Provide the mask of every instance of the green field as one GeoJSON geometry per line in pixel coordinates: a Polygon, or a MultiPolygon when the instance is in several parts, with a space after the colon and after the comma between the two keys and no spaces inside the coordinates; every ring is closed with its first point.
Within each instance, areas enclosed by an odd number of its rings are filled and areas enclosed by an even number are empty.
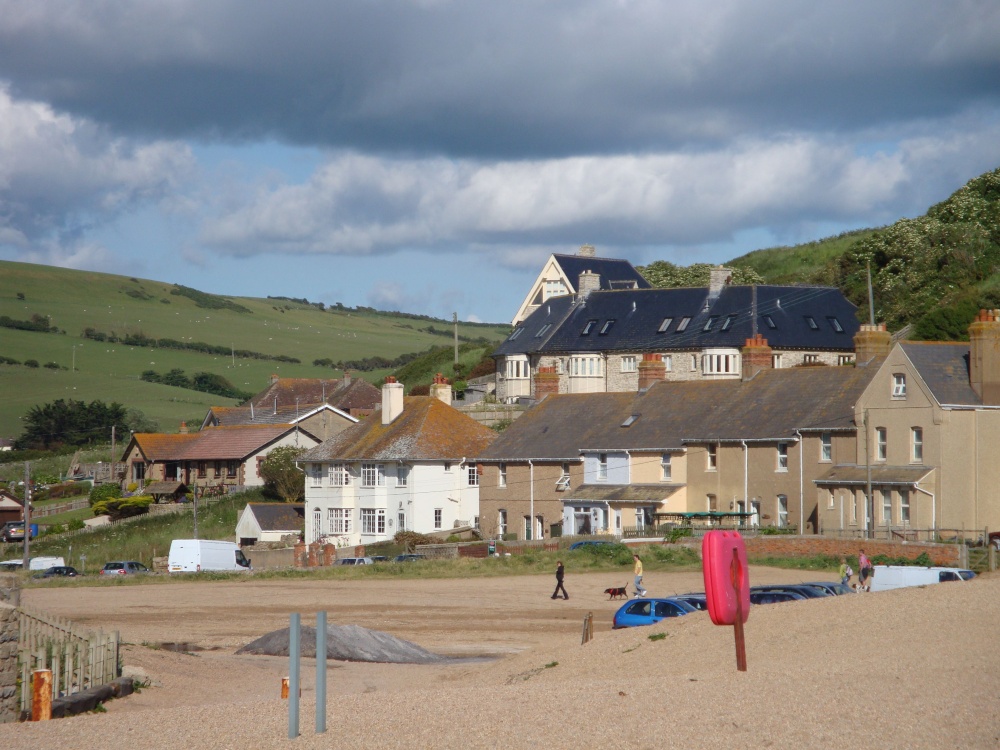
{"type": "MultiPolygon", "coordinates": [[[[141,381],[138,376],[145,370],[164,372],[177,367],[189,374],[209,372],[221,375],[242,391],[257,392],[266,387],[272,374],[288,377],[340,377],[341,371],[311,364],[316,359],[351,360],[374,356],[390,358],[452,343],[451,322],[367,311],[320,309],[316,306],[276,299],[229,298],[253,312],[198,307],[193,299],[171,293],[173,284],[28,264],[0,261],[0,316],[29,321],[33,315],[47,316],[63,333],[43,333],[0,328],[0,355],[22,361],[54,362],[64,369],[29,368],[22,365],[0,365],[0,438],[20,435],[20,418],[32,406],[60,399],[116,401],[142,411],[165,431],[176,431],[181,420],[199,424],[210,405],[232,405],[236,401],[194,391],[141,381]],[[105,333],[128,334],[195,342],[297,358],[301,364],[105,343],[82,338],[83,329],[90,327],[105,333]]],[[[459,323],[459,336],[499,341],[509,330],[508,326],[459,323]]],[[[389,373],[387,369],[355,374],[374,381],[389,373]]],[[[210,288],[210,278],[202,286],[210,288]]]]}

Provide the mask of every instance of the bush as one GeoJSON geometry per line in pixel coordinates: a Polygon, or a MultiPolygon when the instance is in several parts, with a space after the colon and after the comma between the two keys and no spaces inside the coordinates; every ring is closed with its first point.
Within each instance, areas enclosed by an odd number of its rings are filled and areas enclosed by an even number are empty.
{"type": "Polygon", "coordinates": [[[683,538],[691,537],[693,533],[691,528],[672,528],[665,537],[664,541],[672,544],[677,542],[683,538]]]}
{"type": "Polygon", "coordinates": [[[131,493],[135,492],[138,488],[138,484],[134,482],[132,482],[127,485],[127,492],[131,493]]]}
{"type": "Polygon", "coordinates": [[[404,546],[405,550],[412,553],[417,545],[434,544],[440,543],[440,539],[411,531],[400,531],[394,537],[394,542],[404,546]]]}
{"type": "Polygon", "coordinates": [[[85,528],[85,523],[79,519],[71,521],[67,524],[67,530],[72,531],[81,530],[85,528]]]}
{"type": "Polygon", "coordinates": [[[24,361],[24,366],[32,368],[38,368],[39,364],[37,360],[33,359],[29,359],[24,361]]]}
{"type": "Polygon", "coordinates": [[[113,520],[117,520],[147,513],[150,505],[153,501],[152,496],[136,496],[126,498],[118,497],[101,500],[93,505],[94,516],[107,515],[113,520]]]}
{"type": "MultiPolygon", "coordinates": [[[[107,500],[122,497],[122,491],[119,485],[112,483],[107,484],[96,485],[90,490],[89,497],[90,506],[94,508],[97,503],[107,500]]],[[[95,511],[95,516],[100,514],[95,511]]]]}

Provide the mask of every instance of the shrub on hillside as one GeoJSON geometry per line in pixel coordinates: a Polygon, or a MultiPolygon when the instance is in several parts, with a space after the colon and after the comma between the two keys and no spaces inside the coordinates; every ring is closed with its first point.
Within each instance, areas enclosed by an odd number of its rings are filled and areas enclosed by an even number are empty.
{"type": "MultiPolygon", "coordinates": [[[[111,499],[122,497],[122,491],[119,485],[112,483],[106,484],[96,485],[90,490],[89,497],[90,505],[93,509],[97,503],[111,499]]],[[[100,514],[95,511],[95,516],[100,514]]]]}
{"type": "Polygon", "coordinates": [[[437,538],[412,531],[400,531],[394,537],[394,542],[405,547],[407,552],[413,552],[417,545],[434,544],[438,544],[442,541],[437,538]]]}
{"type": "Polygon", "coordinates": [[[117,520],[147,513],[149,508],[153,501],[152,496],[136,496],[126,498],[118,497],[99,501],[93,505],[94,516],[107,515],[113,520],[117,520]]]}

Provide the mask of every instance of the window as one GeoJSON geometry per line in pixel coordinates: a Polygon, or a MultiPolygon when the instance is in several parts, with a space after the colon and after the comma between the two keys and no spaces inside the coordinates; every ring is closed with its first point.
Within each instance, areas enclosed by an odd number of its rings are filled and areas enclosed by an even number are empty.
{"type": "Polygon", "coordinates": [[[527,379],[530,375],[530,367],[527,359],[509,358],[505,362],[505,374],[508,379],[527,379]]]}
{"type": "Polygon", "coordinates": [[[815,354],[804,354],[803,357],[803,364],[819,364],[820,360],[819,355],[815,354]]]}
{"type": "Polygon", "coordinates": [[[404,511],[399,511],[397,517],[397,531],[406,531],[406,515],[404,511]]]}
{"type": "Polygon", "coordinates": [[[898,373],[893,375],[893,382],[892,399],[906,399],[906,379],[905,374],[898,373]]]}
{"type": "Polygon", "coordinates": [[[716,471],[718,466],[717,445],[707,445],[706,464],[706,469],[709,471],[716,471]]]}
{"type": "Polygon", "coordinates": [[[525,515],[527,516],[523,516],[522,531],[524,540],[532,540],[531,531],[531,520],[530,516],[525,515]]]}
{"type": "Polygon", "coordinates": [[[360,512],[362,529],[360,533],[369,535],[385,533],[385,527],[386,517],[384,509],[361,508],[360,512]]]}
{"type": "Polygon", "coordinates": [[[621,362],[621,371],[631,373],[637,371],[636,356],[623,356],[621,362]]]}
{"type": "Polygon", "coordinates": [[[661,359],[662,359],[665,368],[665,372],[672,372],[672,355],[662,355],[661,359]]]}
{"type": "Polygon", "coordinates": [[[703,332],[707,332],[711,330],[715,323],[718,318],[717,316],[710,316],[706,322],[703,327],[703,332]]]}
{"type": "Polygon", "coordinates": [[[903,489],[899,491],[900,503],[900,524],[909,524],[910,520],[910,509],[909,490],[903,489]]]}
{"type": "Polygon", "coordinates": [[[347,534],[351,533],[351,509],[343,508],[331,508],[328,512],[328,525],[330,534],[347,534]]]}
{"type": "Polygon", "coordinates": [[[434,511],[434,529],[441,529],[443,521],[442,518],[442,509],[437,507],[434,511]]]}
{"type": "Polygon", "coordinates": [[[501,463],[498,467],[498,487],[505,488],[507,485],[507,468],[505,463],[501,463]]]}
{"type": "Polygon", "coordinates": [[[695,372],[698,368],[698,356],[695,354],[691,354],[691,370],[695,372]]]}
{"type": "Polygon", "coordinates": [[[227,461],[227,475],[229,478],[233,478],[237,476],[238,472],[239,462],[231,460],[232,461],[227,461]]]}
{"type": "Polygon", "coordinates": [[[637,414],[632,414],[625,419],[621,425],[621,427],[625,428],[629,427],[637,421],[641,415],[637,414]]]}
{"type": "Polygon", "coordinates": [[[827,319],[835,332],[840,333],[844,333],[844,329],[837,318],[832,316],[827,316],[827,319]]]}
{"type": "Polygon", "coordinates": [[[498,510],[497,523],[497,536],[502,539],[506,533],[507,527],[507,511],[502,509],[498,510]]]}
{"type": "Polygon", "coordinates": [[[366,463],[362,465],[362,487],[368,487],[385,486],[385,468],[383,464],[376,464],[366,463]]]}
{"type": "Polygon", "coordinates": [[[708,350],[702,357],[702,370],[704,375],[734,375],[740,373],[741,355],[737,352],[723,352],[719,350],[708,350]]]}
{"type": "Polygon", "coordinates": [[[330,464],[328,468],[328,474],[330,482],[332,486],[348,486],[350,482],[350,476],[345,464],[330,464]]]}
{"type": "Polygon", "coordinates": [[[571,376],[578,377],[583,377],[600,376],[602,372],[601,358],[596,356],[573,356],[571,359],[571,376]]]}
{"type": "Polygon", "coordinates": [[[838,355],[838,366],[843,366],[852,364],[854,361],[853,355],[847,354],[838,355]]]}
{"type": "Polygon", "coordinates": [[[214,477],[218,478],[223,476],[223,461],[214,461],[213,473],[214,477]]]}
{"type": "Polygon", "coordinates": [[[788,447],[787,443],[779,443],[777,447],[777,462],[776,471],[781,472],[788,472],[788,447]]]}
{"type": "Polygon", "coordinates": [[[478,465],[472,464],[467,466],[467,482],[468,486],[479,486],[479,480],[478,465]]]}
{"type": "Polygon", "coordinates": [[[808,326],[811,330],[819,330],[819,326],[816,321],[812,316],[804,316],[806,322],[808,326]]]}
{"type": "Polygon", "coordinates": [[[322,487],[322,481],[323,470],[322,464],[315,463],[317,464],[310,464],[310,469],[309,473],[311,478],[311,487],[322,487]]]}
{"type": "Polygon", "coordinates": [[[782,364],[782,354],[778,353],[779,354],[772,354],[772,369],[781,369],[783,365],[782,364]]]}
{"type": "Polygon", "coordinates": [[[883,427],[877,427],[875,431],[876,435],[876,453],[875,460],[880,461],[887,461],[887,430],[883,427]]]}
{"type": "Polygon", "coordinates": [[[673,321],[673,317],[665,317],[662,321],[658,329],[657,333],[665,333],[673,321]]]}
{"type": "Polygon", "coordinates": [[[829,489],[828,494],[828,506],[827,504],[828,509],[834,509],[835,505],[835,499],[833,491],[829,489]]]}
{"type": "Polygon", "coordinates": [[[891,523],[891,491],[883,489],[885,490],[881,490],[882,504],[882,515],[881,519],[883,523],[891,523]]]}
{"type": "Polygon", "coordinates": [[[731,326],[736,319],[737,315],[730,315],[726,317],[726,318],[721,328],[722,332],[728,331],[731,326]]]}
{"type": "Polygon", "coordinates": [[[595,319],[590,319],[586,324],[584,328],[581,332],[581,335],[589,335],[591,331],[598,321],[595,319]]]}
{"type": "Polygon", "coordinates": [[[788,503],[787,496],[783,495],[777,495],[777,526],[784,528],[788,526],[788,503]]]}
{"type": "Polygon", "coordinates": [[[322,517],[321,510],[318,508],[313,511],[313,525],[312,534],[314,540],[319,540],[322,535],[322,517]]]}
{"type": "Polygon", "coordinates": [[[677,327],[675,332],[678,333],[683,332],[687,327],[690,322],[691,318],[689,317],[683,317],[680,321],[677,327]]]}
{"type": "Polygon", "coordinates": [[[444,472],[449,473],[452,471],[452,462],[446,461],[443,464],[443,468],[444,472]]]}
{"type": "Polygon", "coordinates": [[[918,427],[913,427],[911,430],[912,453],[911,454],[913,462],[923,462],[923,435],[922,428],[918,427]]]}
{"type": "Polygon", "coordinates": [[[608,471],[607,454],[601,453],[598,457],[598,464],[597,481],[606,481],[608,477],[608,471]]]}
{"type": "Polygon", "coordinates": [[[398,487],[408,487],[408,479],[410,471],[410,467],[406,465],[401,464],[397,466],[396,485],[398,487]]]}
{"type": "Polygon", "coordinates": [[[767,326],[771,329],[776,329],[777,327],[773,319],[770,315],[762,315],[761,317],[767,326]]]}
{"type": "Polygon", "coordinates": [[[672,477],[671,455],[665,452],[661,457],[661,481],[670,481],[672,477]]]}
{"type": "Polygon", "coordinates": [[[551,327],[551,323],[547,323],[540,328],[537,334],[536,332],[535,338],[539,338],[543,336],[551,327]]]}
{"type": "Polygon", "coordinates": [[[508,339],[508,341],[512,341],[518,338],[522,333],[524,329],[520,327],[515,329],[508,339]]]}
{"type": "Polygon", "coordinates": [[[827,462],[832,461],[832,435],[828,432],[821,433],[820,442],[820,462],[827,462]]]}
{"type": "Polygon", "coordinates": [[[642,529],[645,525],[645,512],[643,508],[638,508],[638,506],[635,510],[635,525],[637,529],[642,529]]]}
{"type": "Polygon", "coordinates": [[[852,493],[852,500],[850,504],[850,521],[853,525],[857,523],[857,505],[858,499],[856,494],[852,493]]]}
{"type": "Polygon", "coordinates": [[[199,478],[205,478],[207,475],[207,463],[204,461],[198,461],[197,464],[197,474],[199,478]]]}
{"type": "Polygon", "coordinates": [[[615,322],[615,319],[611,319],[606,321],[600,330],[599,335],[605,335],[608,333],[615,322]]]}

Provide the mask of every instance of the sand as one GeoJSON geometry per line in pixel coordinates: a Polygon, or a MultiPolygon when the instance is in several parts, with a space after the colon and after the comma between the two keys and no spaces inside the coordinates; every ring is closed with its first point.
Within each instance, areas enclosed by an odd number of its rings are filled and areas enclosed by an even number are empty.
{"type": "MultiPolygon", "coordinates": [[[[125,743],[134,748],[460,748],[564,748],[608,745],[638,748],[1000,748],[1000,576],[983,576],[971,582],[755,607],[746,628],[748,671],[737,673],[732,628],[716,627],[701,613],[644,628],[610,631],[611,616],[621,603],[608,601],[602,590],[619,583],[606,573],[577,575],[566,573],[570,601],[550,600],[553,576],[435,580],[184,582],[123,587],[30,589],[23,593],[25,606],[72,619],[80,626],[121,630],[127,670],[152,684],[137,695],[107,703],[107,712],[42,723],[0,726],[0,743],[9,748],[104,748],[125,743]],[[298,611],[310,626],[321,608],[334,624],[354,624],[392,634],[446,656],[497,658],[444,665],[332,663],[328,670],[327,733],[315,734],[314,660],[304,659],[300,737],[288,740],[288,703],[280,699],[280,678],[288,673],[288,658],[236,655],[235,650],[263,634],[288,625],[289,612],[298,611]],[[595,640],[580,644],[583,617],[594,612],[595,640]],[[190,654],[164,650],[161,643],[184,643],[190,654]]],[[[652,573],[645,577],[650,591],[659,595],[702,589],[699,573],[652,573]]],[[[793,571],[751,568],[752,583],[801,581],[816,576],[793,571]]]]}

